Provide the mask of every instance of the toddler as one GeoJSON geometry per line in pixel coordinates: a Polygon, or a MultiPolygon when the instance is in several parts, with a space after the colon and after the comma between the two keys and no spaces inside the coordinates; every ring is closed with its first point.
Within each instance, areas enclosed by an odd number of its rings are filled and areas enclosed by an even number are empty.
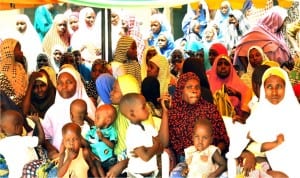
{"type": "Polygon", "coordinates": [[[212,126],[209,120],[205,119],[199,119],[195,124],[194,128],[193,141],[194,145],[189,147],[185,149],[185,159],[186,169],[183,169],[182,174],[183,176],[192,177],[219,177],[222,173],[226,171],[227,167],[226,165],[226,161],[221,155],[221,151],[215,146],[211,144],[213,139],[212,135],[213,133],[212,126]]]}
{"type": "Polygon", "coordinates": [[[135,93],[128,93],[121,98],[120,105],[120,112],[130,120],[126,135],[126,140],[127,154],[129,159],[128,163],[127,172],[127,177],[156,177],[158,173],[157,159],[155,155],[163,153],[162,146],[158,138],[158,134],[156,130],[150,125],[145,125],[141,123],[149,118],[149,110],[147,106],[146,101],[143,95],[135,93]]]}
{"type": "Polygon", "coordinates": [[[24,119],[20,113],[14,110],[5,110],[2,114],[0,120],[0,124],[1,132],[3,132],[5,136],[4,138],[0,140],[0,154],[4,156],[9,170],[9,177],[11,178],[22,177],[22,172],[24,165],[34,160],[39,159],[34,149],[34,147],[38,146],[44,142],[45,138],[44,132],[40,122],[39,116],[36,114],[28,117],[35,123],[37,130],[39,136],[22,136],[23,126],[23,121],[24,119]]]}
{"type": "Polygon", "coordinates": [[[87,106],[86,102],[82,99],[76,99],[71,103],[70,108],[70,114],[72,122],[75,123],[81,127],[81,134],[84,138],[86,134],[90,129],[90,125],[91,127],[93,125],[93,121],[88,117],[87,112],[87,106]]]}
{"type": "Polygon", "coordinates": [[[98,171],[93,161],[93,156],[89,149],[85,147],[82,147],[81,140],[82,136],[81,135],[81,127],[74,123],[68,123],[63,126],[62,130],[62,134],[63,140],[60,148],[59,159],[58,170],[57,177],[61,177],[65,178],[69,177],[73,177],[88,178],[88,171],[90,171],[92,177],[99,177],[98,171]]]}
{"type": "Polygon", "coordinates": [[[116,110],[112,105],[108,104],[105,104],[100,106],[96,109],[95,118],[95,126],[92,127],[88,132],[85,137],[85,138],[90,144],[93,153],[99,157],[101,161],[102,168],[103,168],[105,172],[107,172],[111,166],[115,165],[117,163],[117,159],[115,155],[113,150],[115,145],[117,141],[117,133],[115,129],[112,124],[115,120],[117,116],[116,110]]]}

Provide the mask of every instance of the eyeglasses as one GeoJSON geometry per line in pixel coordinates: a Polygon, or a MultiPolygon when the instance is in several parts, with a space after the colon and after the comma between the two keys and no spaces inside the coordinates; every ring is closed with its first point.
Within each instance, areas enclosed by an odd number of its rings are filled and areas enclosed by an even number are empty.
{"type": "Polygon", "coordinates": [[[158,39],[158,41],[167,41],[164,39],[158,39]]]}

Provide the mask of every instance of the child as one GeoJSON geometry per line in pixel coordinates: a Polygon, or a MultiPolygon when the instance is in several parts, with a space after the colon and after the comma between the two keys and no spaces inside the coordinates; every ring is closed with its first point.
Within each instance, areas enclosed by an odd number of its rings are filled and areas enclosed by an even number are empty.
{"type": "Polygon", "coordinates": [[[90,126],[94,125],[93,121],[87,116],[87,106],[86,102],[82,99],[76,99],[71,103],[70,108],[70,113],[72,122],[75,123],[81,127],[81,135],[84,137],[90,129],[90,126]]]}
{"type": "Polygon", "coordinates": [[[149,112],[146,101],[143,95],[135,93],[128,93],[121,98],[120,105],[120,112],[130,120],[130,123],[127,129],[126,136],[126,140],[127,154],[129,158],[127,170],[127,177],[141,177],[139,176],[147,177],[156,177],[158,173],[158,168],[157,164],[156,155],[161,153],[162,149],[158,149],[161,145],[157,137],[158,133],[152,126],[148,125],[143,125],[142,121],[148,120],[149,112]]]}
{"type": "Polygon", "coordinates": [[[101,165],[105,172],[107,172],[111,166],[115,165],[117,163],[117,159],[115,155],[113,150],[116,142],[117,142],[117,133],[115,129],[112,124],[115,120],[117,116],[117,112],[116,110],[112,105],[108,104],[104,104],[104,105],[99,106],[96,111],[95,118],[95,126],[92,127],[88,132],[85,137],[86,139],[90,144],[93,153],[98,156],[101,160],[101,165]]]}
{"type": "Polygon", "coordinates": [[[89,149],[81,146],[81,127],[74,123],[68,123],[63,126],[62,130],[62,134],[63,140],[60,148],[58,170],[57,177],[77,177],[86,178],[88,177],[88,173],[89,169],[93,177],[99,177],[98,171],[93,162],[93,156],[89,149]]]}
{"type": "Polygon", "coordinates": [[[213,134],[212,126],[209,120],[205,119],[200,119],[195,123],[194,128],[193,141],[194,145],[189,147],[185,149],[185,157],[187,166],[186,169],[183,169],[182,175],[189,177],[219,177],[227,168],[226,164],[226,160],[221,156],[221,152],[216,146],[212,145],[212,132],[213,134]]]}
{"type": "Polygon", "coordinates": [[[21,136],[23,128],[23,119],[22,115],[18,112],[14,110],[5,110],[2,114],[0,121],[0,126],[1,130],[5,135],[6,137],[0,140],[0,152],[4,157],[7,163],[9,171],[9,177],[13,178],[22,176],[22,172],[24,165],[34,160],[38,159],[37,154],[33,148],[43,143],[45,138],[43,129],[41,125],[40,120],[37,114],[28,117],[33,120],[36,125],[38,133],[38,137],[34,136],[21,136]]]}

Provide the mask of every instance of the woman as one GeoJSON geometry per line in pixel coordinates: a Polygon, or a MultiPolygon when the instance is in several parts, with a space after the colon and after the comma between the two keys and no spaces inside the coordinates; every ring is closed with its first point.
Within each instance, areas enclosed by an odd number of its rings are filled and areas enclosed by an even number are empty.
{"type": "Polygon", "coordinates": [[[110,74],[108,73],[104,73],[97,77],[97,78],[95,82],[96,88],[97,93],[100,98],[100,102],[99,100],[97,107],[104,104],[111,104],[110,92],[112,91],[114,82],[115,82],[115,78],[110,74]]]}
{"type": "Polygon", "coordinates": [[[22,100],[25,95],[28,84],[28,77],[24,67],[20,62],[23,58],[23,53],[21,50],[21,45],[17,40],[10,38],[8,38],[3,41],[0,46],[0,52],[1,56],[0,65],[0,74],[1,72],[0,79],[1,91],[5,91],[4,92],[16,105],[21,106],[22,100]]]}
{"type": "MultiPolygon", "coordinates": [[[[231,115],[232,114],[226,115],[234,118],[244,122],[248,116],[250,112],[250,108],[247,106],[250,101],[252,96],[252,92],[250,88],[240,79],[235,70],[228,55],[219,55],[215,60],[208,78],[211,90],[215,100],[217,99],[217,93],[223,90],[224,92],[228,94],[230,102],[234,108],[235,114],[231,115]]],[[[221,114],[224,115],[224,113],[221,114]]]]}
{"type": "Polygon", "coordinates": [[[42,68],[37,72],[33,72],[30,77],[29,80],[29,84],[23,102],[23,107],[22,107],[24,115],[29,115],[33,113],[38,113],[38,114],[40,118],[44,118],[44,116],[49,107],[54,103],[56,89],[51,80],[49,75],[52,75],[47,73],[47,70],[46,70],[42,68]]]}
{"type": "Polygon", "coordinates": [[[59,45],[63,47],[64,51],[67,51],[67,49],[70,45],[70,34],[67,28],[67,18],[62,14],[57,14],[54,19],[54,22],[52,26],[45,36],[43,40],[42,46],[44,51],[48,56],[52,56],[51,51],[52,53],[52,50],[55,45],[59,45]]]}
{"type": "Polygon", "coordinates": [[[294,164],[292,164],[292,160],[296,160],[300,159],[295,141],[298,139],[299,131],[297,120],[297,115],[299,115],[299,104],[295,95],[291,84],[289,80],[287,72],[279,67],[271,67],[266,70],[262,77],[262,84],[260,90],[260,99],[256,108],[247,120],[247,124],[249,129],[249,135],[251,139],[261,144],[261,147],[257,147],[256,151],[260,152],[265,149],[266,157],[272,170],[280,171],[290,177],[297,177],[299,174],[298,167],[294,164]],[[266,142],[271,142],[276,141],[279,135],[283,136],[284,140],[282,143],[271,149],[266,149],[266,142]],[[287,118],[287,112],[289,116],[287,118]]]}
{"type": "Polygon", "coordinates": [[[287,14],[286,10],[280,7],[275,6],[266,13],[264,17],[263,17],[258,21],[257,25],[252,28],[249,32],[242,37],[238,44],[236,48],[235,53],[233,64],[238,65],[241,70],[247,70],[247,62],[246,58],[248,50],[251,46],[256,45],[261,47],[271,61],[272,60],[277,62],[281,65],[289,63],[293,63],[293,59],[292,59],[290,51],[284,39],[282,31],[283,27],[287,14]]]}
{"type": "Polygon", "coordinates": [[[16,16],[16,18],[15,22],[16,26],[15,30],[12,31],[11,37],[19,41],[21,45],[22,49],[22,50],[27,61],[27,71],[28,75],[32,74],[30,73],[36,70],[37,61],[36,60],[38,54],[42,52],[42,44],[38,34],[31,22],[29,18],[26,14],[20,14],[16,16]],[[34,50],[32,50],[32,46],[34,46],[34,50]]]}
{"type": "Polygon", "coordinates": [[[63,68],[58,74],[57,81],[57,90],[54,104],[48,109],[42,122],[45,133],[46,138],[46,142],[45,146],[48,151],[48,155],[50,159],[56,158],[58,155],[58,153],[62,139],[61,129],[64,124],[71,121],[69,109],[71,102],[76,99],[82,99],[86,102],[88,107],[88,111],[87,115],[93,120],[94,119],[95,107],[94,105],[87,95],[79,73],[72,67],[68,66],[63,68]]]}
{"type": "Polygon", "coordinates": [[[213,144],[217,146],[221,149],[223,155],[227,152],[229,144],[229,140],[223,120],[216,106],[210,103],[205,100],[200,96],[201,92],[201,88],[199,79],[197,75],[191,72],[187,72],[189,73],[182,74],[179,78],[173,98],[172,97],[171,107],[168,112],[168,125],[169,129],[165,130],[166,134],[162,144],[167,145],[168,142],[170,147],[173,150],[177,158],[177,162],[181,162],[184,161],[184,150],[187,146],[192,144],[192,136],[194,123],[199,119],[209,119],[213,126],[214,133],[213,138],[213,144]]]}

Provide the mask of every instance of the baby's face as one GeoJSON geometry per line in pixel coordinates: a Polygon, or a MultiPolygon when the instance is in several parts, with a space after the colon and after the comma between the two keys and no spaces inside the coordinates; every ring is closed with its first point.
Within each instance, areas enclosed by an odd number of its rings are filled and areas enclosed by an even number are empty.
{"type": "Polygon", "coordinates": [[[71,118],[72,122],[73,122],[79,125],[80,126],[84,124],[84,120],[87,115],[87,108],[77,106],[73,106],[71,109],[71,118]]]}
{"type": "Polygon", "coordinates": [[[212,142],[212,136],[209,130],[208,126],[202,125],[197,125],[194,131],[193,141],[194,143],[195,148],[196,146],[197,151],[202,151],[209,147],[209,146],[212,142]]]}
{"type": "Polygon", "coordinates": [[[65,147],[68,151],[72,151],[73,152],[78,153],[81,143],[80,138],[76,133],[70,130],[66,132],[63,136],[63,143],[65,147]]]}

